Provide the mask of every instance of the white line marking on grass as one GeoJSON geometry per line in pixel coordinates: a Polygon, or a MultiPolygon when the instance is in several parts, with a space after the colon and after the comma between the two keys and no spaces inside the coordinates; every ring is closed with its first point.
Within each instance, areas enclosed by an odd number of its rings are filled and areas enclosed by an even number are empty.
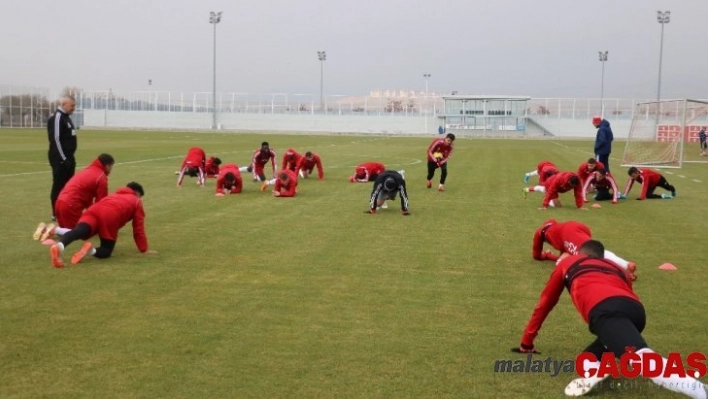
{"type": "Polygon", "coordinates": [[[703,182],[701,181],[696,179],[692,179],[692,181],[699,183],[703,182]]]}
{"type": "Polygon", "coordinates": [[[686,178],[686,176],[682,175],[676,175],[681,178],[686,178]]]}

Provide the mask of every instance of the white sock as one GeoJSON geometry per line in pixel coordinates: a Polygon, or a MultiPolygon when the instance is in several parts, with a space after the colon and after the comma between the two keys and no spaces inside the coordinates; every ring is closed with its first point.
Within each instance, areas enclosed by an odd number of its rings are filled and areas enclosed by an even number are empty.
{"type": "Polygon", "coordinates": [[[532,177],[533,176],[538,176],[538,174],[537,170],[536,170],[526,173],[526,176],[532,177]]]}
{"type": "Polygon", "coordinates": [[[71,231],[71,229],[59,227],[58,226],[55,230],[55,234],[61,236],[62,236],[69,231],[71,231]]]}
{"type": "Polygon", "coordinates": [[[239,170],[241,172],[248,172],[248,167],[240,167],[239,170]]]}
{"type": "Polygon", "coordinates": [[[546,191],[546,190],[545,186],[539,185],[535,186],[534,187],[534,192],[540,192],[545,193],[546,191]]]}
{"type": "Polygon", "coordinates": [[[604,257],[612,261],[618,265],[625,269],[628,269],[628,262],[615,254],[611,251],[607,250],[605,250],[604,255],[604,257]]]}
{"type": "Polygon", "coordinates": [[[271,185],[275,185],[276,180],[274,177],[273,179],[267,180],[266,179],[265,184],[269,186],[271,185]]]}
{"type": "Polygon", "coordinates": [[[56,244],[60,251],[63,252],[65,247],[64,247],[63,243],[59,242],[56,243],[58,244],[56,244]]]}
{"type": "MultiPolygon", "coordinates": [[[[653,382],[663,388],[698,399],[706,399],[707,397],[706,391],[703,384],[696,379],[688,376],[684,377],[680,377],[677,375],[672,375],[664,378],[663,373],[659,376],[650,378],[653,382]]],[[[636,353],[643,357],[643,353],[655,352],[649,348],[644,348],[637,351],[636,353]]],[[[665,366],[668,362],[668,359],[662,358],[665,366]]],[[[656,364],[652,362],[653,368],[655,368],[656,364]]]]}
{"type": "Polygon", "coordinates": [[[96,251],[96,248],[92,247],[91,246],[91,250],[88,253],[88,255],[92,256],[95,255],[96,251]]]}
{"type": "Polygon", "coordinates": [[[555,207],[555,204],[553,200],[550,200],[549,202],[549,206],[551,207],[555,207]]]}

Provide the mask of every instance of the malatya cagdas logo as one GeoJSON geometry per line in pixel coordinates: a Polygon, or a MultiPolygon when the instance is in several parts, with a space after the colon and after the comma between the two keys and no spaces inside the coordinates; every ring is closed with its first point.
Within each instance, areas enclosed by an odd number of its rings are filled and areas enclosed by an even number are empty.
{"type": "Polygon", "coordinates": [[[575,359],[563,360],[556,360],[551,357],[542,360],[533,358],[532,354],[527,354],[526,359],[507,360],[495,360],[494,367],[494,373],[546,373],[554,377],[561,373],[570,373],[575,372],[579,377],[588,378],[592,377],[601,378],[608,376],[615,378],[623,377],[630,379],[639,377],[650,378],[661,376],[668,377],[672,375],[683,377],[703,378],[708,372],[707,359],[703,353],[693,352],[684,357],[678,353],[670,353],[665,360],[659,353],[652,352],[636,353],[634,347],[627,347],[625,353],[617,360],[613,352],[604,352],[599,360],[594,354],[587,352],[580,353],[575,359]]]}
{"type": "Polygon", "coordinates": [[[631,378],[639,377],[650,378],[662,376],[667,377],[674,375],[683,378],[687,376],[698,379],[704,377],[708,370],[706,363],[706,355],[699,352],[693,352],[684,357],[678,353],[671,352],[666,359],[656,352],[635,353],[635,347],[627,347],[617,363],[613,352],[605,352],[599,360],[593,353],[584,352],[577,356],[575,362],[575,369],[578,376],[586,378],[593,377],[603,378],[604,376],[631,378]],[[598,367],[586,367],[586,361],[600,363],[598,367]]]}

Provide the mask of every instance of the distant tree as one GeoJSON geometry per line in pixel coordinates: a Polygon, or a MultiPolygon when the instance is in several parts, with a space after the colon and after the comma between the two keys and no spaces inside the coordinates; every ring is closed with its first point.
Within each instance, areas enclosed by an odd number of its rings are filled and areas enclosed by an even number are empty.
{"type": "Polygon", "coordinates": [[[408,110],[408,112],[413,113],[415,112],[416,108],[416,103],[414,99],[409,99],[407,106],[408,110]]]}
{"type": "Polygon", "coordinates": [[[388,103],[384,109],[384,111],[390,113],[401,112],[404,110],[403,105],[403,100],[388,99],[388,103]]]}
{"type": "Polygon", "coordinates": [[[548,115],[550,114],[550,110],[544,106],[540,105],[539,105],[537,109],[537,114],[542,115],[548,115]]]}
{"type": "Polygon", "coordinates": [[[67,96],[71,96],[75,98],[81,94],[82,92],[83,94],[83,89],[76,87],[72,86],[68,86],[63,89],[61,93],[61,97],[67,96]]]}
{"type": "Polygon", "coordinates": [[[54,108],[55,104],[49,102],[44,96],[33,94],[22,94],[20,95],[12,95],[0,97],[0,123],[4,126],[42,126],[54,108]]]}

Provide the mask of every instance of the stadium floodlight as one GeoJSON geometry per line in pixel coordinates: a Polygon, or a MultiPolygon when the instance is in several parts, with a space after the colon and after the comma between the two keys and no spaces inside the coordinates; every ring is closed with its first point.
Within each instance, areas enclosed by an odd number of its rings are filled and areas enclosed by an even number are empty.
{"type": "Polygon", "coordinates": [[[217,121],[216,96],[216,25],[220,22],[221,18],[222,12],[210,12],[210,16],[209,23],[214,25],[213,32],[213,105],[213,114],[212,129],[217,129],[217,121]]]}
{"type": "Polygon", "coordinates": [[[323,64],[326,59],[326,52],[324,51],[318,51],[318,58],[321,64],[321,69],[320,90],[320,98],[321,108],[324,112],[324,107],[323,86],[323,64]]]}
{"type": "MultiPolygon", "coordinates": [[[[657,103],[661,104],[661,80],[662,70],[663,48],[664,25],[670,22],[670,11],[657,11],[657,22],[661,24],[661,34],[660,45],[659,64],[658,84],[657,95],[657,103]]],[[[657,113],[657,125],[659,121],[659,116],[657,113]]],[[[661,108],[657,110],[661,113],[661,108]]]]}
{"type": "Polygon", "coordinates": [[[605,63],[608,59],[608,51],[599,51],[599,59],[602,63],[602,68],[601,89],[601,117],[604,118],[604,77],[605,63]]]}

